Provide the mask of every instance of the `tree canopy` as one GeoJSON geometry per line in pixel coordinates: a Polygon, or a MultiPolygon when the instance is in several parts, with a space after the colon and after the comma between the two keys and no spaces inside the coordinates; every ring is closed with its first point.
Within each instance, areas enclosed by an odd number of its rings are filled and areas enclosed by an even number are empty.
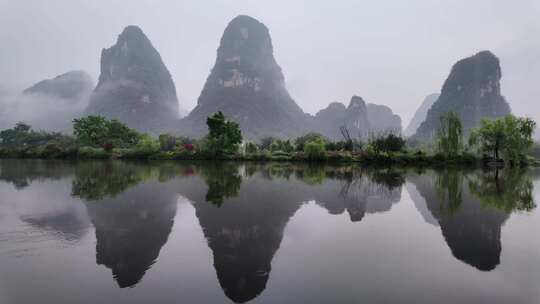
{"type": "Polygon", "coordinates": [[[477,146],[482,152],[490,154],[496,159],[500,159],[501,153],[504,160],[509,162],[516,163],[522,160],[526,151],[533,145],[532,135],[535,128],[536,124],[531,118],[521,118],[510,115],[503,118],[494,120],[482,119],[480,128],[472,130],[469,140],[470,146],[477,146]]]}
{"type": "Polygon", "coordinates": [[[441,116],[440,120],[441,120],[436,139],[437,149],[442,153],[447,156],[454,156],[458,155],[461,151],[463,147],[463,127],[460,119],[458,115],[454,112],[449,112],[441,116]]]}
{"type": "Polygon", "coordinates": [[[233,154],[238,151],[239,144],[242,142],[242,136],[239,125],[238,123],[226,119],[222,112],[218,112],[207,118],[207,124],[209,131],[204,143],[204,152],[213,157],[221,157],[233,154]]]}
{"type": "Polygon", "coordinates": [[[88,116],[83,118],[73,120],[73,127],[76,140],[81,146],[100,147],[104,148],[107,146],[112,147],[127,148],[136,145],[142,136],[135,130],[131,129],[117,120],[109,120],[101,116],[88,116]]]}

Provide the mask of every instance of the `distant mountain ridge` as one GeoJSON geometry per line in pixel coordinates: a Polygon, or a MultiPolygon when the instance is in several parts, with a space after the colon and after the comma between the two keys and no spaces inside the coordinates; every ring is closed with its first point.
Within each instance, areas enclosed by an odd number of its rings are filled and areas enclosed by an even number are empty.
{"type": "Polygon", "coordinates": [[[51,97],[72,100],[80,99],[86,95],[89,95],[93,88],[94,83],[89,74],[81,70],[72,71],[62,74],[51,79],[43,80],[24,90],[22,94],[42,94],[51,97]]]}
{"type": "Polygon", "coordinates": [[[344,138],[341,132],[341,127],[346,127],[351,137],[356,138],[366,139],[370,136],[386,133],[401,133],[401,118],[397,115],[393,113],[389,107],[365,102],[363,98],[355,95],[351,99],[348,107],[339,102],[334,102],[330,104],[315,115],[311,124],[311,130],[319,133],[333,140],[343,140],[344,138]]]}
{"type": "MultiPolygon", "coordinates": [[[[207,133],[206,118],[220,110],[227,118],[238,122],[245,138],[255,140],[265,137],[292,138],[311,132],[318,132],[333,140],[343,140],[341,128],[346,127],[352,137],[365,139],[370,136],[403,131],[401,118],[386,106],[368,103],[358,96],[352,96],[348,106],[335,101],[314,115],[306,114],[290,95],[286,87],[285,77],[273,54],[273,45],[269,30],[264,24],[249,16],[241,15],[231,20],[224,30],[217,50],[215,63],[200,94],[197,105],[190,113],[181,112],[174,82],[159,53],[141,29],[136,26],[126,26],[113,46],[102,50],[99,82],[91,94],[92,80],[85,71],[74,71],[37,83],[22,92],[26,96],[40,94],[67,100],[86,95],[89,102],[85,111],[78,110],[77,115],[99,115],[119,120],[140,131],[154,134],[169,133],[197,138],[203,137],[207,133]]],[[[405,130],[405,134],[421,140],[431,140],[439,126],[440,116],[450,111],[456,112],[462,120],[465,132],[479,125],[480,119],[484,117],[493,118],[502,117],[511,113],[510,107],[501,93],[500,80],[502,76],[499,59],[488,50],[458,61],[453,67],[439,94],[428,95],[405,130]]]]}
{"type": "Polygon", "coordinates": [[[439,97],[441,95],[438,93],[434,93],[426,96],[424,100],[420,106],[416,111],[405,131],[405,136],[411,136],[415,134],[417,130],[420,125],[426,118],[428,112],[431,107],[439,97]]]}

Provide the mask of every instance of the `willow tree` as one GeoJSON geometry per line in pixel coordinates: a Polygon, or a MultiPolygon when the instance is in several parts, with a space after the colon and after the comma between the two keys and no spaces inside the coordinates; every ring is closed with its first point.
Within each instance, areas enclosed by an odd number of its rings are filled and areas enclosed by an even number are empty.
{"type": "Polygon", "coordinates": [[[462,151],[463,147],[463,129],[461,121],[458,115],[454,112],[448,112],[440,117],[440,126],[438,130],[436,139],[437,147],[439,151],[447,156],[456,156],[462,151]]]}

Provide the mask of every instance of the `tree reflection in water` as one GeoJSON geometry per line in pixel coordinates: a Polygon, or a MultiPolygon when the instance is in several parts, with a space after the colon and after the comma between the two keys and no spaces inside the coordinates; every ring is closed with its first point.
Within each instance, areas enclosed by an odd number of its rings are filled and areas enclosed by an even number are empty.
{"type": "MultiPolygon", "coordinates": [[[[530,211],[536,206],[533,200],[532,191],[532,183],[529,176],[522,170],[515,169],[479,171],[474,172],[452,169],[446,169],[423,175],[416,175],[409,178],[425,201],[427,208],[440,226],[444,237],[454,256],[460,260],[483,271],[489,271],[493,269],[500,263],[501,243],[501,227],[513,211],[530,211]]],[[[420,202],[415,202],[418,207],[420,202]]]]}
{"type": "MultiPolygon", "coordinates": [[[[501,245],[501,227],[513,211],[531,211],[536,205],[533,199],[531,175],[522,170],[463,171],[455,169],[421,172],[395,168],[370,169],[352,166],[292,163],[217,163],[159,162],[151,163],[110,161],[106,162],[79,162],[74,164],[57,162],[19,162],[11,163],[0,161],[0,178],[20,189],[37,180],[71,178],[71,195],[82,200],[87,211],[88,221],[96,228],[96,263],[109,268],[120,287],[135,287],[156,261],[171,232],[176,212],[178,195],[185,196],[193,206],[200,225],[213,256],[214,266],[219,283],[227,297],[236,302],[245,302],[255,298],[265,289],[271,272],[272,260],[281,244],[286,225],[302,205],[312,201],[332,214],[348,214],[351,221],[358,222],[371,213],[387,212],[401,200],[402,187],[406,180],[415,185],[418,196],[411,195],[418,207],[423,206],[424,218],[441,227],[441,231],[454,257],[482,271],[492,270],[500,263],[501,245]]],[[[27,222],[66,234],[66,223],[72,223],[75,215],[81,218],[81,212],[66,211],[54,214],[46,218],[25,218],[27,222]]]]}

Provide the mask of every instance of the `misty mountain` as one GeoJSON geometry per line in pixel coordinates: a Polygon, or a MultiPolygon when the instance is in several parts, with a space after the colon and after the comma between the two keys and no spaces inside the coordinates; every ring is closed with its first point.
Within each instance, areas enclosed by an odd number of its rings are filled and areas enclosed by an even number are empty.
{"type": "Polygon", "coordinates": [[[178,102],[175,85],[168,70],[162,60],[161,56],[141,29],[136,26],[127,26],[119,36],[115,45],[107,49],[102,50],[101,59],[101,72],[98,84],[93,93],[86,113],[101,115],[110,118],[115,118],[140,131],[158,133],[166,129],[178,119],[178,102]]]}
{"type": "Polygon", "coordinates": [[[0,119],[2,119],[2,128],[7,128],[12,127],[17,121],[23,121],[30,124],[36,129],[43,129],[56,131],[69,132],[71,129],[73,119],[81,116],[88,103],[88,99],[95,84],[89,74],[83,71],[71,71],[49,79],[43,80],[25,89],[21,92],[11,93],[5,92],[4,94],[0,93],[0,119]]]}
{"type": "Polygon", "coordinates": [[[416,111],[405,131],[405,136],[411,136],[415,134],[417,130],[420,125],[426,118],[428,111],[438,98],[439,98],[440,94],[434,93],[426,96],[424,100],[420,106],[416,111]]]}
{"type": "Polygon", "coordinates": [[[214,113],[221,111],[229,118],[239,123],[243,134],[249,138],[258,138],[266,136],[287,137],[297,136],[304,133],[305,123],[308,117],[290,96],[286,88],[284,76],[273,55],[273,47],[268,28],[257,20],[248,16],[238,16],[229,23],[224,32],[218,49],[216,62],[209,75],[194,110],[181,122],[180,132],[187,135],[198,137],[207,133],[206,118],[214,113]]]}
{"type": "Polygon", "coordinates": [[[370,127],[367,108],[365,101],[360,96],[353,96],[350,101],[348,107],[345,107],[342,103],[336,102],[332,103],[326,108],[319,111],[315,116],[312,122],[312,130],[322,134],[328,138],[337,140],[344,139],[340,129],[342,127],[346,127],[353,138],[364,137],[367,133],[370,127]]]}
{"type": "Polygon", "coordinates": [[[368,118],[370,125],[370,132],[376,134],[395,133],[400,134],[402,130],[402,122],[400,116],[396,114],[394,114],[391,108],[387,106],[368,103],[367,106],[367,110],[368,118]]]}
{"type": "Polygon", "coordinates": [[[415,136],[416,138],[425,140],[433,137],[440,125],[440,116],[448,112],[452,111],[458,114],[462,121],[465,132],[479,125],[481,117],[496,118],[505,116],[511,113],[510,107],[501,93],[500,80],[502,75],[499,60],[495,55],[488,51],[482,51],[473,56],[460,60],[453,66],[449,76],[442,87],[441,94],[438,99],[429,110],[425,121],[419,126],[415,136]]]}
{"type": "Polygon", "coordinates": [[[74,102],[83,98],[87,98],[94,86],[93,81],[89,74],[84,71],[71,71],[50,79],[43,80],[24,90],[22,94],[29,95],[41,94],[53,98],[57,98],[74,101],[74,102]]]}
{"type": "Polygon", "coordinates": [[[320,133],[333,140],[344,140],[340,127],[346,127],[352,138],[365,138],[371,134],[378,134],[390,132],[397,133],[401,133],[401,119],[398,115],[394,114],[390,108],[386,106],[367,103],[359,96],[353,96],[350,101],[348,107],[339,102],[333,102],[327,107],[317,112],[311,123],[311,130],[320,133]]]}

